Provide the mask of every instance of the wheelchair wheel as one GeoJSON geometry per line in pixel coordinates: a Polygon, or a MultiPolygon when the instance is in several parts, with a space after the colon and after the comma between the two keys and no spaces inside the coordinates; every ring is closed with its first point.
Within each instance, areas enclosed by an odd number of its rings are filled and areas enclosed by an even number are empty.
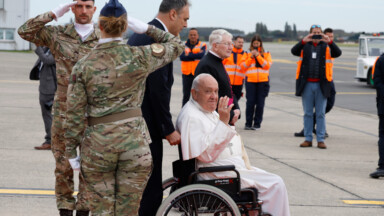
{"type": "Polygon", "coordinates": [[[177,190],[170,194],[168,198],[164,200],[157,212],[156,216],[170,216],[174,215],[191,216],[200,215],[209,216],[207,215],[218,216],[224,215],[227,216],[239,216],[241,215],[238,208],[236,204],[230,196],[223,191],[219,189],[209,185],[197,184],[193,184],[181,188],[177,190]]]}

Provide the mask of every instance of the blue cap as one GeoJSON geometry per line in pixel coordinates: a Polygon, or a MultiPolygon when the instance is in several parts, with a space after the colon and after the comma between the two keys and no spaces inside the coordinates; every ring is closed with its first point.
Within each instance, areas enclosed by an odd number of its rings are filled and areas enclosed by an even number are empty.
{"type": "Polygon", "coordinates": [[[100,16],[111,17],[119,17],[124,14],[127,13],[123,5],[117,0],[110,0],[102,9],[100,13],[100,16]]]}

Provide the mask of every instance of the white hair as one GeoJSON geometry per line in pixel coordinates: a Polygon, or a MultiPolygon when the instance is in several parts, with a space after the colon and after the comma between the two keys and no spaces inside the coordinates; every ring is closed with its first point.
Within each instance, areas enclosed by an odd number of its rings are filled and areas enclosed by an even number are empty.
{"type": "Polygon", "coordinates": [[[200,74],[196,77],[194,79],[192,83],[192,85],[191,89],[193,89],[197,91],[198,91],[200,87],[201,81],[202,80],[208,77],[210,77],[215,80],[216,80],[211,74],[203,73],[201,74],[200,74]]]}
{"type": "Polygon", "coordinates": [[[221,42],[224,35],[225,35],[229,36],[232,41],[232,37],[233,38],[232,34],[227,31],[223,29],[219,29],[212,31],[212,32],[209,37],[209,43],[211,47],[215,43],[219,43],[221,42]]]}

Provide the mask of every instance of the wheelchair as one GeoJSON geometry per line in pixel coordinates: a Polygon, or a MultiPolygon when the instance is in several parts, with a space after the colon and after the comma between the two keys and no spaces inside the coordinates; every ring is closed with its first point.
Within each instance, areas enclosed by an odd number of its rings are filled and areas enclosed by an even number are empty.
{"type": "Polygon", "coordinates": [[[234,165],[211,167],[203,167],[196,170],[196,163],[195,159],[185,161],[179,160],[173,162],[173,177],[167,179],[163,181],[163,186],[164,196],[169,195],[162,203],[155,216],[170,216],[174,215],[191,216],[199,215],[226,216],[239,216],[244,215],[249,216],[249,211],[257,211],[259,216],[272,216],[268,213],[264,213],[262,210],[263,201],[258,199],[258,192],[256,188],[247,188],[241,189],[240,175],[234,165]],[[206,180],[198,180],[197,176],[201,173],[218,172],[223,172],[230,171],[235,173],[236,177],[230,178],[206,180]]]}

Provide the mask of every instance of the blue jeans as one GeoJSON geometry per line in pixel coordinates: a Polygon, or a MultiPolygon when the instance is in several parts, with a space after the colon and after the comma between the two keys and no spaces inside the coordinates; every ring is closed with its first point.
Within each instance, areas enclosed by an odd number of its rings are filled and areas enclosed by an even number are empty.
{"type": "Polygon", "coordinates": [[[302,101],[304,113],[304,135],[306,141],[312,141],[313,137],[312,133],[314,124],[313,117],[313,108],[315,108],[316,116],[316,121],[317,125],[316,130],[316,134],[317,142],[324,142],[325,132],[326,131],[325,124],[325,110],[327,102],[327,98],[323,96],[320,86],[320,82],[307,82],[302,95],[302,101]]]}

